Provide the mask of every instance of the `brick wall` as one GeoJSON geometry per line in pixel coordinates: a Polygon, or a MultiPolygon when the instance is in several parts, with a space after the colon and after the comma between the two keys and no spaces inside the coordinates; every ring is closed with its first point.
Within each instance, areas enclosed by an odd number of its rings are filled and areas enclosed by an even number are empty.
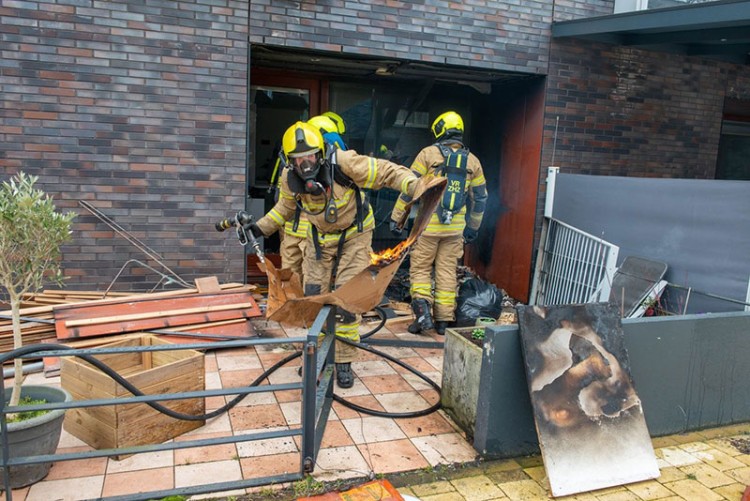
{"type": "Polygon", "coordinates": [[[545,128],[542,166],[551,165],[556,117],[559,117],[554,163],[567,172],[607,175],[659,177],[713,178],[720,132],[722,112],[729,65],[723,63],[625,47],[566,40],[552,43],[545,116],[545,128]]]}
{"type": "MultiPolygon", "coordinates": [[[[212,222],[244,206],[245,179],[246,35],[247,2],[156,1],[142,2],[73,0],[25,1],[4,0],[0,6],[0,35],[3,41],[0,68],[0,177],[4,180],[20,169],[40,177],[39,187],[51,194],[60,209],[79,213],[73,228],[73,242],[64,249],[64,270],[69,288],[92,289],[107,287],[128,259],[136,259],[160,270],[160,266],[77,203],[86,200],[163,258],[166,265],[188,281],[197,276],[218,275],[222,281],[243,281],[243,250],[229,236],[215,233],[212,222]]],[[[159,276],[133,264],[134,275],[117,284],[143,281],[137,288],[154,285],[159,276]]]]}
{"type": "Polygon", "coordinates": [[[554,7],[553,21],[557,22],[585,18],[613,14],[615,0],[555,0],[554,7]]]}
{"type": "Polygon", "coordinates": [[[313,49],[351,55],[367,55],[433,63],[542,74],[546,71],[553,3],[543,0],[485,1],[475,0],[460,2],[413,0],[390,0],[386,2],[343,0],[315,1],[255,0],[251,2],[250,43],[295,48],[313,49]]]}

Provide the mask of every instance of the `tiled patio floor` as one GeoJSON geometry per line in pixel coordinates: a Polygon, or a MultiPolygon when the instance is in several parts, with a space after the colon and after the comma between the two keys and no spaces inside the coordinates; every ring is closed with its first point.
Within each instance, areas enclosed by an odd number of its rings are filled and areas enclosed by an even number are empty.
{"type": "MultiPolygon", "coordinates": [[[[471,462],[477,454],[443,411],[419,418],[397,420],[363,415],[334,403],[313,476],[318,481],[366,477],[371,474],[412,473],[390,477],[401,493],[417,497],[422,501],[525,500],[552,500],[541,456],[487,462],[448,473],[430,468],[436,465],[471,462]]],[[[297,437],[141,454],[119,461],[103,458],[55,463],[46,479],[32,486],[12,492],[14,501],[75,501],[279,474],[298,470],[299,459],[297,437]]],[[[739,500],[750,481],[750,455],[734,446],[728,437],[737,437],[741,443],[750,445],[750,424],[746,424],[686,434],[652,439],[661,473],[658,479],[562,498],[566,500],[616,501],[661,500],[666,501],[739,500]]],[[[366,407],[395,412],[414,411],[435,403],[437,396],[425,383],[396,365],[363,351],[354,366],[357,378],[353,389],[336,390],[339,395],[366,407]]],[[[300,395],[298,391],[247,396],[237,407],[176,440],[216,437],[297,426],[300,421],[300,395]]],[[[245,385],[292,351],[263,345],[257,349],[226,350],[206,353],[206,389],[245,385]]],[[[381,348],[439,382],[441,378],[442,352],[438,349],[381,348]]],[[[407,318],[380,331],[375,338],[426,339],[406,333],[407,318]]],[[[273,383],[298,381],[299,358],[270,376],[273,383]]],[[[282,329],[276,324],[255,323],[265,336],[301,336],[306,332],[298,329],[282,329]]],[[[261,487],[249,490],[225,491],[191,498],[225,499],[249,494],[246,499],[260,498],[261,487]]],[[[64,432],[58,452],[89,449],[81,441],[64,432]]],[[[59,384],[59,379],[46,379],[39,373],[29,376],[28,383],[59,384]]],[[[224,396],[207,399],[207,411],[223,406],[224,396]]]]}
{"type": "MultiPolygon", "coordinates": [[[[13,491],[13,499],[19,501],[81,500],[151,491],[294,472],[299,468],[299,436],[217,446],[140,454],[120,461],[102,458],[55,463],[46,479],[30,487],[13,491]]],[[[385,473],[405,471],[443,464],[473,460],[476,453],[458,429],[442,411],[418,418],[392,419],[363,415],[334,402],[315,469],[314,479],[322,481],[366,476],[371,473],[385,473]]],[[[429,385],[404,369],[373,354],[360,351],[359,359],[352,364],[356,377],[354,387],[344,390],[336,389],[337,394],[361,406],[391,412],[408,412],[426,408],[438,401],[438,395],[429,385]]],[[[218,437],[299,426],[301,411],[301,391],[287,391],[248,396],[226,413],[208,421],[205,426],[180,436],[176,440],[218,437]]],[[[257,347],[206,352],[206,389],[245,386],[272,365],[292,352],[292,346],[265,345],[257,347]]],[[[440,384],[442,365],[442,349],[379,347],[385,352],[413,366],[440,384]]],[[[409,334],[406,330],[409,319],[389,324],[374,336],[379,339],[391,337],[424,341],[442,339],[409,334]]],[[[266,337],[304,336],[307,331],[257,321],[254,326],[266,337]]],[[[273,384],[300,381],[297,371],[302,359],[296,359],[272,374],[269,379],[273,384]]],[[[64,431],[58,452],[89,450],[87,445],[64,431]]],[[[59,378],[45,378],[40,374],[31,374],[26,383],[59,384],[59,378]]],[[[210,397],[205,404],[207,412],[223,405],[226,397],[210,397]]],[[[244,490],[215,494],[223,496],[245,494],[244,490]]],[[[362,332],[369,330],[375,324],[363,324],[362,332]]]]}

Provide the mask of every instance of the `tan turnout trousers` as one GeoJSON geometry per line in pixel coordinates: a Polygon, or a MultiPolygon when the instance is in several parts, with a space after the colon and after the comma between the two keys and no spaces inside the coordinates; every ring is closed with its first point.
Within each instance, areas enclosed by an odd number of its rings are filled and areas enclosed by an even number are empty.
{"type": "MultiPolygon", "coordinates": [[[[338,258],[338,264],[336,268],[335,287],[339,287],[347,282],[360,272],[369,266],[373,233],[370,228],[362,233],[355,233],[345,241],[342,251],[338,258]]],[[[319,285],[321,294],[330,292],[330,285],[338,249],[338,245],[321,246],[321,259],[316,259],[315,246],[308,241],[303,268],[306,291],[311,286],[319,285]]],[[[336,323],[336,336],[345,338],[356,342],[360,341],[359,327],[361,320],[361,315],[353,315],[336,323]]],[[[349,363],[356,360],[357,348],[342,342],[335,342],[335,363],[349,363]]]]}
{"type": "Polygon", "coordinates": [[[425,299],[433,306],[433,317],[435,321],[441,321],[452,322],[455,318],[457,283],[456,273],[458,260],[463,256],[464,244],[462,235],[449,235],[443,236],[422,234],[415,243],[410,256],[410,275],[412,300],[419,298],[425,299]],[[432,278],[434,268],[434,299],[432,292],[432,278]]]}

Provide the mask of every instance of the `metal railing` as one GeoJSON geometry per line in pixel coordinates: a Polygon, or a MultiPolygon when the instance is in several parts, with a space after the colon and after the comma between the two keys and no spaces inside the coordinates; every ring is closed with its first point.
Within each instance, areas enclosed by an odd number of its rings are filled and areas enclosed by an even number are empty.
{"type": "Polygon", "coordinates": [[[608,300],[612,281],[615,272],[619,247],[555,219],[545,217],[540,254],[537,258],[537,262],[530,301],[531,305],[547,305],[576,304],[608,300]]]}
{"type": "Polygon", "coordinates": [[[3,438],[8,436],[7,414],[24,411],[85,408],[223,396],[256,394],[266,392],[301,390],[301,425],[296,428],[212,438],[172,441],[167,443],[31,456],[10,456],[9,440],[3,440],[0,465],[3,469],[3,485],[7,501],[12,501],[9,467],[102,457],[113,457],[151,452],[204,447],[285,437],[301,436],[299,471],[291,473],[147,492],[143,492],[97,499],[129,501],[156,499],[169,496],[205,494],[299,480],[313,471],[332,403],[333,392],[335,319],[334,309],[324,305],[305,337],[263,339],[263,338],[152,346],[139,346],[81,349],[64,349],[48,345],[32,345],[0,355],[0,365],[17,358],[64,357],[93,357],[106,354],[180,350],[207,350],[252,347],[261,345],[300,344],[303,361],[303,376],[301,382],[137,396],[122,398],[81,400],[11,407],[7,406],[4,398],[0,400],[0,430],[3,438]]]}

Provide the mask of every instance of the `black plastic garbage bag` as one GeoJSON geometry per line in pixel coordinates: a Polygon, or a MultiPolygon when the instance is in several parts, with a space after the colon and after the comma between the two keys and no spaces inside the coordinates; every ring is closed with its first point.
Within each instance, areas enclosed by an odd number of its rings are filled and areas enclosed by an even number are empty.
{"type": "Polygon", "coordinates": [[[461,327],[475,325],[477,318],[485,317],[498,318],[502,310],[502,302],[504,295],[501,289],[499,289],[493,284],[484,281],[478,278],[469,278],[460,285],[457,299],[456,318],[456,326],[461,327]]]}

